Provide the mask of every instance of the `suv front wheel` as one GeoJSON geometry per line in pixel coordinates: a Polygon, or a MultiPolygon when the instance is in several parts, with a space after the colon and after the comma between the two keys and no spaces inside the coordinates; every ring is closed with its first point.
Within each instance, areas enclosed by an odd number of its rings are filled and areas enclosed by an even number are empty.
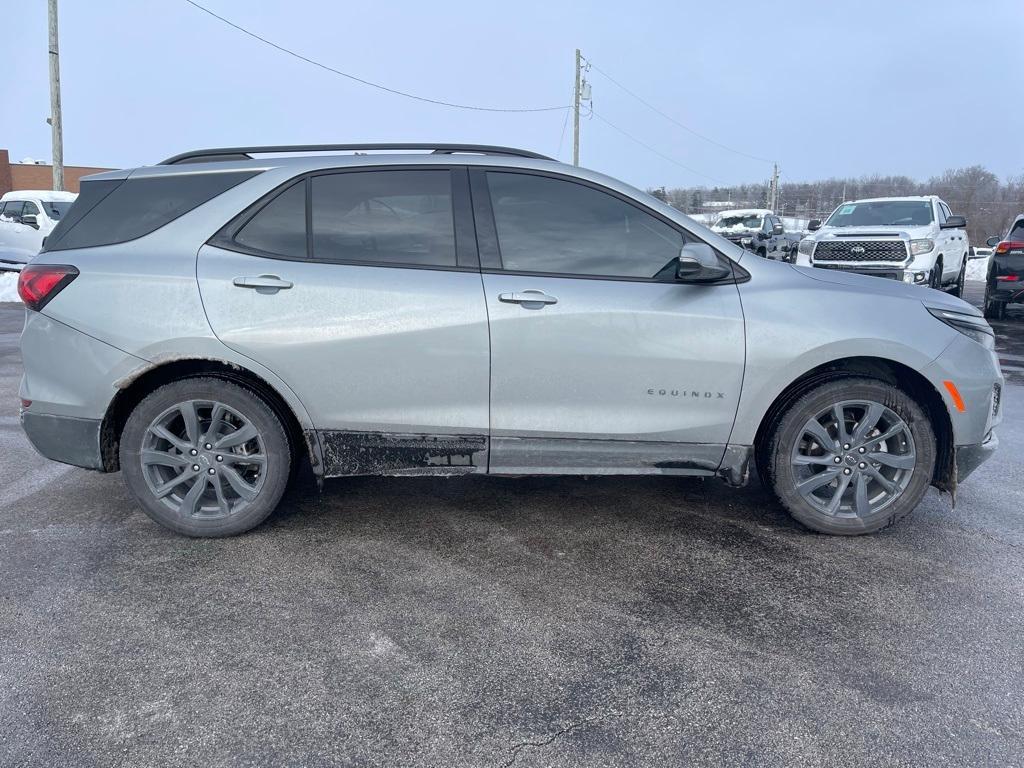
{"type": "Polygon", "coordinates": [[[767,458],[767,481],[783,505],[802,524],[823,533],[853,535],[873,532],[893,524],[915,508],[930,485],[936,458],[936,443],[931,424],[920,406],[903,391],[882,381],[863,378],[844,378],[820,385],[798,399],[782,415],[771,438],[767,458]]]}
{"type": "Polygon", "coordinates": [[[175,381],[152,392],[137,405],[127,420],[120,442],[120,463],[128,487],[144,510],[155,521],[179,533],[196,537],[218,537],[239,534],[259,524],[276,508],[288,482],[292,455],[284,428],[270,406],[253,391],[228,381],[206,377],[175,381]]]}

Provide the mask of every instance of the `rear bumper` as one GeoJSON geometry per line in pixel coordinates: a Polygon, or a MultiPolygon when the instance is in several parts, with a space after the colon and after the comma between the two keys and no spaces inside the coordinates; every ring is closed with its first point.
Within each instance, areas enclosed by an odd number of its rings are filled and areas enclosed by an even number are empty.
{"type": "Polygon", "coordinates": [[[989,289],[988,300],[1006,303],[1024,303],[1024,282],[1013,282],[1013,288],[1005,288],[997,284],[997,287],[989,289]]]}
{"type": "Polygon", "coordinates": [[[94,470],[103,470],[103,461],[101,447],[101,421],[99,420],[35,413],[22,410],[21,415],[22,428],[33,446],[43,457],[59,462],[94,470]]]}
{"type": "Polygon", "coordinates": [[[999,443],[997,436],[992,431],[985,441],[979,444],[958,446],[955,450],[956,477],[958,483],[963,481],[975,470],[992,456],[998,447],[999,443]]]}

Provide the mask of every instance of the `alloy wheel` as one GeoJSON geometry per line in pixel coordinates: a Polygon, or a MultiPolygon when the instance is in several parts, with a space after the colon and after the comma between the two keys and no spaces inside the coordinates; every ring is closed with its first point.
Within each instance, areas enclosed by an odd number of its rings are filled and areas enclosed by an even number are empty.
{"type": "Polygon", "coordinates": [[[250,420],[237,410],[214,400],[188,400],[168,408],[153,420],[144,433],[140,455],[144,479],[155,499],[182,517],[210,519],[224,518],[244,510],[260,494],[266,475],[267,453],[263,438],[250,420]]]}
{"type": "Polygon", "coordinates": [[[910,428],[892,409],[871,400],[851,400],[840,402],[823,410],[805,423],[793,448],[791,456],[797,492],[815,509],[834,517],[868,517],[891,505],[907,489],[917,463],[917,455],[910,428]]]}

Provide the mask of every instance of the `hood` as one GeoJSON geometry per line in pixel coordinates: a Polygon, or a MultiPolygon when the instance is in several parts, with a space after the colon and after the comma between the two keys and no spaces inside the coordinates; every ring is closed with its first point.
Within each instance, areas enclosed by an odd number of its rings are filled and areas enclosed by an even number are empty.
{"type": "Polygon", "coordinates": [[[850,227],[824,227],[810,234],[811,238],[819,241],[829,239],[842,240],[852,240],[858,237],[884,237],[910,239],[917,239],[927,237],[933,231],[931,225],[913,226],[899,225],[901,226],[872,226],[850,227]]]}
{"type": "Polygon", "coordinates": [[[965,301],[944,292],[917,285],[910,285],[894,280],[838,270],[822,269],[793,265],[788,266],[803,277],[823,282],[843,286],[859,293],[904,298],[923,303],[927,306],[978,316],[982,314],[977,308],[965,301]]]}

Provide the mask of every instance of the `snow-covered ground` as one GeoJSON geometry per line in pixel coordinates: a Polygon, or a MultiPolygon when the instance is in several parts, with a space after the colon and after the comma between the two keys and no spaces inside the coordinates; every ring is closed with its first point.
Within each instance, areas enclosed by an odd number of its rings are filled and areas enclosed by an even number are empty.
{"type": "Polygon", "coordinates": [[[0,272],[0,303],[5,302],[21,302],[17,292],[17,273],[11,272],[0,272]]]}
{"type": "Polygon", "coordinates": [[[986,278],[990,257],[986,257],[968,261],[966,276],[966,280],[985,280],[986,278]]]}

